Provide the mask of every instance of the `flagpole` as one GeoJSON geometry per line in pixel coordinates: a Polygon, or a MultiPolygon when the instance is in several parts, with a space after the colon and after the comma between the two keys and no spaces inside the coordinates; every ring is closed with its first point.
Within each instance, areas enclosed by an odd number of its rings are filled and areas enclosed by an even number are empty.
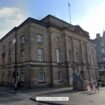
{"type": "Polygon", "coordinates": [[[70,23],[71,25],[71,14],[70,7],[70,3],[68,2],[69,13],[69,17],[70,23]]]}

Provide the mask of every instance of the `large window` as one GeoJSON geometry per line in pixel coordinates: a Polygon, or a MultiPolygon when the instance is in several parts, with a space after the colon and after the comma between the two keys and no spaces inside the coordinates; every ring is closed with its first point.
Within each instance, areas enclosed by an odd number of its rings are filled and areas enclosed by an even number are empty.
{"type": "Polygon", "coordinates": [[[59,42],[59,37],[56,37],[56,42],[59,42]]]}
{"type": "Polygon", "coordinates": [[[58,80],[62,81],[63,77],[62,71],[58,71],[58,80]]]}
{"type": "Polygon", "coordinates": [[[6,46],[4,44],[3,48],[3,52],[4,54],[6,50],[6,46]]]}
{"type": "Polygon", "coordinates": [[[57,63],[61,62],[61,51],[58,47],[56,50],[56,59],[57,63]]]}
{"type": "Polygon", "coordinates": [[[44,53],[42,48],[38,48],[37,51],[38,61],[43,61],[44,59],[44,53]]]}
{"type": "Polygon", "coordinates": [[[103,61],[105,61],[105,57],[103,57],[103,61]]]}
{"type": "Polygon", "coordinates": [[[73,59],[72,53],[73,52],[69,50],[68,53],[68,60],[71,64],[72,62],[72,57],[73,59]]]}
{"type": "Polygon", "coordinates": [[[21,62],[24,62],[25,56],[25,51],[23,50],[21,50],[21,62]]]}
{"type": "Polygon", "coordinates": [[[42,41],[43,43],[43,39],[42,35],[37,35],[37,42],[41,43],[42,41]]]}
{"type": "Polygon", "coordinates": [[[6,46],[4,44],[3,48],[2,57],[2,62],[3,68],[5,66],[5,62],[6,50],[6,46]]]}
{"type": "Polygon", "coordinates": [[[105,49],[102,48],[101,51],[103,53],[105,53],[105,49]]]}
{"type": "Polygon", "coordinates": [[[79,53],[80,52],[76,52],[76,62],[79,63],[79,57],[80,59],[79,53]]]}
{"type": "Polygon", "coordinates": [[[38,82],[44,82],[45,80],[45,72],[41,72],[39,73],[37,78],[38,82]]]}
{"type": "Polygon", "coordinates": [[[12,42],[10,41],[8,46],[9,52],[12,48],[12,42]]]}
{"type": "Polygon", "coordinates": [[[11,63],[12,51],[12,42],[10,40],[8,47],[8,63],[10,64],[11,63]]]}
{"type": "Polygon", "coordinates": [[[104,46],[104,42],[101,42],[101,46],[104,46]]]}

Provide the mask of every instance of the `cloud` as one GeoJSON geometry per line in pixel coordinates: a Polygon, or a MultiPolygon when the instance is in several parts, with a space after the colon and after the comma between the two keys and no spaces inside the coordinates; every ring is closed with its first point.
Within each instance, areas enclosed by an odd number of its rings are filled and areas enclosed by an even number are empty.
{"type": "Polygon", "coordinates": [[[4,8],[0,8],[0,39],[2,37],[7,33],[14,27],[19,25],[21,23],[26,19],[26,15],[18,8],[6,7],[2,7],[4,8]]]}

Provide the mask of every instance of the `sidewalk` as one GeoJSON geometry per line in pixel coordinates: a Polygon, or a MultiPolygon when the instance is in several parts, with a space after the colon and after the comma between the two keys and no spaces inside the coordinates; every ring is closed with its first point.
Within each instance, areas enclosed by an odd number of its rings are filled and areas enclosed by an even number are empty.
{"type": "MultiPolygon", "coordinates": [[[[41,96],[44,97],[42,96],[51,97],[69,97],[69,101],[65,102],[59,102],[61,101],[55,102],[44,102],[44,105],[51,105],[49,104],[54,105],[105,105],[105,87],[101,88],[100,87],[100,92],[98,93],[99,92],[95,93],[91,93],[87,91],[73,91],[71,87],[68,87],[64,88],[44,88],[30,89],[26,89],[18,90],[18,93],[15,95],[20,96],[28,100],[29,98],[29,103],[32,102],[32,105],[37,105],[38,101],[37,103],[36,100],[35,100],[37,96],[41,96]]],[[[4,89],[0,89],[5,91],[5,89],[7,93],[10,88],[6,87],[2,88],[4,89]]],[[[43,101],[41,104],[39,101],[40,105],[43,105],[43,101]]],[[[23,102],[24,103],[20,105],[22,105],[25,103],[23,102]]],[[[14,105],[16,104],[11,104],[14,105]]]]}
{"type": "MultiPolygon", "coordinates": [[[[69,101],[65,102],[61,101],[54,102],[50,102],[51,104],[52,105],[61,105],[59,104],[64,105],[105,105],[105,97],[104,99],[105,95],[105,86],[104,88],[100,88],[100,92],[98,93],[99,92],[95,93],[92,93],[87,91],[75,92],[69,93],[71,92],[63,92],[63,94],[61,90],[61,93],[57,93],[59,92],[52,94],[54,93],[48,94],[43,95],[41,96],[54,97],[69,97],[69,101]]],[[[32,97],[35,99],[36,96],[32,97]]],[[[50,105],[48,104],[47,104],[45,105],[50,105]]],[[[41,105],[43,105],[42,103],[41,105]]]]}
{"type": "Polygon", "coordinates": [[[55,93],[66,92],[76,92],[74,91],[73,91],[72,87],[67,87],[63,88],[43,88],[29,89],[19,90],[19,93],[21,93],[25,94],[23,93],[28,94],[32,96],[32,95],[36,96],[35,95],[37,96],[42,95],[47,95],[45,94],[49,95],[47,94],[53,94],[51,93],[55,94],[53,93],[57,94],[55,93]]]}
{"type": "Polygon", "coordinates": [[[100,91],[99,93],[97,92],[98,93],[93,93],[86,91],[80,91],[76,92],[78,91],[73,91],[72,88],[66,88],[50,89],[44,89],[40,91],[31,92],[27,93],[30,94],[31,97],[32,95],[31,100],[36,102],[36,96],[40,96],[44,97],[42,96],[51,97],[69,97],[69,101],[65,102],[60,101],[56,102],[40,102],[42,103],[38,102],[42,105],[45,103],[47,105],[51,105],[49,104],[54,105],[104,105],[105,103],[105,98],[104,100],[105,94],[105,87],[101,88],[100,87],[100,91]]]}

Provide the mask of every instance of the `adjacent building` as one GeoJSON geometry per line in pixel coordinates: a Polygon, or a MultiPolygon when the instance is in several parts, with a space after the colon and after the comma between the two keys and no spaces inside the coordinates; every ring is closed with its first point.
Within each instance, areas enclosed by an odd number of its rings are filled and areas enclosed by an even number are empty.
{"type": "Polygon", "coordinates": [[[63,86],[72,85],[73,75],[74,70],[80,76],[81,80],[85,81],[90,80],[95,80],[98,78],[97,69],[97,65],[96,54],[94,46],[91,42],[89,37],[89,33],[82,29],[81,26],[68,24],[68,23],[53,16],[49,15],[47,16],[41,20],[37,20],[32,18],[29,18],[22,23],[22,24],[17,27],[14,28],[3,37],[0,41],[0,84],[8,85],[13,86],[15,81],[17,80],[18,82],[22,83],[23,87],[36,87],[57,86],[63,86]]]}
{"type": "Polygon", "coordinates": [[[99,69],[98,70],[100,75],[100,79],[105,82],[105,32],[104,30],[102,37],[101,37],[99,33],[97,35],[96,33],[96,38],[93,40],[91,41],[93,42],[96,49],[97,58],[98,66],[99,69]]]}

